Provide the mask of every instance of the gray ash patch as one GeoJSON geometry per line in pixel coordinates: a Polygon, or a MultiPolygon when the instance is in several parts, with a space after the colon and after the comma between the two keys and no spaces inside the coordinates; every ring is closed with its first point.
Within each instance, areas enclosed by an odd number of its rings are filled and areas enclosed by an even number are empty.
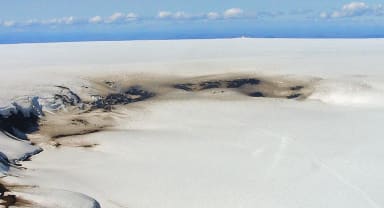
{"type": "Polygon", "coordinates": [[[4,184],[0,183],[0,207],[8,208],[15,207],[34,207],[32,202],[25,200],[11,193],[10,191],[4,184]]]}
{"type": "Polygon", "coordinates": [[[16,196],[11,194],[7,194],[9,193],[9,190],[4,185],[0,183],[0,205],[6,208],[8,208],[16,204],[16,196]]]}
{"type": "Polygon", "coordinates": [[[102,130],[100,129],[92,129],[90,130],[83,130],[79,132],[69,133],[56,135],[52,136],[52,139],[65,138],[63,137],[77,136],[89,134],[94,133],[100,132],[102,130]]]}
{"type": "Polygon", "coordinates": [[[57,108],[60,106],[78,106],[79,108],[83,108],[84,106],[84,105],[80,96],[69,88],[64,86],[55,86],[61,90],[58,93],[54,94],[53,100],[54,100],[51,105],[56,107],[57,108]]]}
{"type": "Polygon", "coordinates": [[[300,85],[296,86],[290,87],[290,90],[295,91],[296,91],[300,90],[304,88],[304,86],[301,86],[300,85]]]}
{"type": "Polygon", "coordinates": [[[225,81],[227,82],[227,88],[237,88],[241,87],[245,85],[256,85],[260,84],[261,81],[259,79],[253,78],[246,78],[242,79],[237,79],[229,81],[225,81]]]}
{"type": "Polygon", "coordinates": [[[189,83],[186,83],[182,84],[175,84],[174,83],[173,88],[182,90],[187,91],[193,91],[193,86],[196,84],[189,83]]]}
{"type": "Polygon", "coordinates": [[[265,97],[263,93],[261,92],[254,92],[247,94],[251,97],[265,97]]]}
{"type": "Polygon", "coordinates": [[[133,97],[133,101],[136,102],[145,100],[150,98],[156,95],[155,94],[155,93],[144,90],[142,87],[138,86],[134,86],[132,87],[131,87],[124,92],[125,95],[133,97]]]}
{"type": "Polygon", "coordinates": [[[295,93],[297,94],[293,94],[286,97],[288,99],[293,99],[298,98],[303,94],[295,93]]]}
{"type": "Polygon", "coordinates": [[[190,92],[197,92],[212,89],[230,89],[251,97],[279,98],[289,99],[293,99],[305,97],[303,90],[306,91],[305,86],[301,85],[294,85],[290,86],[287,82],[287,84],[278,82],[274,82],[270,80],[263,80],[256,78],[236,78],[238,79],[208,80],[193,82],[180,83],[172,85],[173,88],[190,92]]]}
{"type": "MultiPolygon", "coordinates": [[[[110,90],[113,91],[104,96],[100,95],[91,95],[94,100],[90,102],[88,101],[83,101],[77,93],[73,92],[70,88],[63,86],[56,86],[61,89],[60,93],[54,94],[54,103],[60,104],[64,106],[76,106],[82,109],[91,109],[89,110],[98,109],[102,109],[111,110],[113,106],[118,105],[124,105],[135,102],[143,101],[150,98],[155,96],[155,93],[145,90],[140,86],[132,86],[125,90],[121,91],[110,90]]],[[[117,85],[116,83],[111,81],[106,81],[105,85],[106,83],[109,87],[117,85]]]]}
{"type": "Polygon", "coordinates": [[[207,82],[203,82],[199,83],[200,89],[201,90],[209,89],[218,88],[222,88],[223,86],[223,85],[222,81],[205,81],[207,82]]]}
{"type": "Polygon", "coordinates": [[[95,101],[90,103],[92,107],[92,108],[101,109],[99,108],[106,109],[110,109],[115,105],[124,105],[132,103],[146,100],[155,96],[155,93],[144,90],[142,87],[138,86],[134,86],[129,88],[123,92],[119,93],[111,93],[105,96],[99,96],[99,98],[95,101]]]}
{"type": "Polygon", "coordinates": [[[113,81],[112,81],[107,80],[103,82],[109,87],[112,88],[116,88],[116,83],[113,81]]]}
{"type": "Polygon", "coordinates": [[[261,80],[254,78],[239,78],[241,79],[225,80],[214,80],[204,81],[196,83],[180,83],[172,85],[173,87],[174,88],[186,91],[198,91],[210,89],[223,88],[240,88],[246,85],[256,85],[260,84],[261,80]]]}
{"type": "Polygon", "coordinates": [[[79,96],[67,87],[61,86],[55,86],[61,89],[61,93],[60,94],[56,94],[55,93],[54,98],[60,100],[65,104],[76,105],[80,103],[81,103],[81,99],[80,96],[79,96]]]}
{"type": "Polygon", "coordinates": [[[72,119],[71,122],[72,125],[79,125],[79,124],[87,126],[85,125],[89,125],[89,122],[83,119],[75,118],[77,119],[72,119]]]}
{"type": "Polygon", "coordinates": [[[8,190],[4,185],[0,183],[0,196],[4,196],[5,192],[9,191],[8,190]]]}

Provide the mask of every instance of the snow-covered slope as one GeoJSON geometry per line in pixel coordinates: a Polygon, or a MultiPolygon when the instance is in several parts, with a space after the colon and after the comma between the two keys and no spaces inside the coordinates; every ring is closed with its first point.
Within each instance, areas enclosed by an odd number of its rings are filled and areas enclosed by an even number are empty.
{"type": "Polygon", "coordinates": [[[11,190],[5,196],[16,196],[19,206],[66,207],[311,207],[383,207],[384,203],[381,196],[384,190],[382,160],[381,124],[384,120],[384,58],[384,39],[357,40],[231,39],[221,40],[146,41],[0,45],[0,89],[0,123],[4,134],[0,134],[0,172],[6,176],[0,182],[11,190]],[[21,162],[23,169],[17,166],[21,161],[41,151],[29,161],[21,162]]]}

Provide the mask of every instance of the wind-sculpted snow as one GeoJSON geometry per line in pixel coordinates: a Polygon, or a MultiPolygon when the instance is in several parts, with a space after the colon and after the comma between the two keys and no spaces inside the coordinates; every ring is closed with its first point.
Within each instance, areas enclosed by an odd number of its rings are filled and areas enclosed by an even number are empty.
{"type": "Polygon", "coordinates": [[[334,105],[348,106],[361,107],[384,107],[384,86],[382,81],[373,79],[363,78],[349,77],[349,79],[344,78],[340,80],[324,80],[316,84],[314,92],[309,98],[312,99],[317,100],[334,105]]]}

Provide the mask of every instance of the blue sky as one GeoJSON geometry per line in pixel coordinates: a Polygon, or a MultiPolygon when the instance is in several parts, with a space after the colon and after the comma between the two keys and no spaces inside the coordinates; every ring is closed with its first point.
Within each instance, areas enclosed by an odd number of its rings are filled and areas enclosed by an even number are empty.
{"type": "Polygon", "coordinates": [[[213,0],[200,0],[188,1],[164,0],[160,1],[148,0],[68,0],[64,1],[52,0],[17,0],[7,1],[3,0],[0,7],[0,43],[35,42],[68,41],[98,40],[155,39],[200,38],[219,38],[245,36],[256,37],[326,37],[384,37],[384,1],[371,0],[359,1],[329,0],[318,1],[310,0],[239,0],[235,1],[213,0]]]}

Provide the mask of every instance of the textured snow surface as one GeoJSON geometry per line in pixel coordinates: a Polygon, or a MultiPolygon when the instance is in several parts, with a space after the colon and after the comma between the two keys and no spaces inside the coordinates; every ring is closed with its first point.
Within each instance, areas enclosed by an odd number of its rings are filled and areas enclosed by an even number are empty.
{"type": "MultiPolygon", "coordinates": [[[[77,92],[91,77],[132,75],[139,79],[142,74],[163,75],[195,76],[229,73],[239,73],[281,76],[300,79],[304,77],[316,80],[313,94],[304,101],[293,100],[244,97],[226,92],[219,96],[232,99],[210,99],[198,97],[189,99],[161,99],[129,105],[119,108],[111,115],[119,124],[106,131],[80,136],[66,137],[67,141],[97,144],[91,148],[42,145],[44,151],[23,163],[24,170],[9,170],[0,162],[0,170],[19,176],[9,176],[3,179],[9,184],[31,185],[37,187],[14,190],[16,195],[45,207],[100,207],[116,208],[123,207],[142,208],[153,207],[162,208],[183,207],[187,208],[282,207],[309,207],[313,208],[332,207],[383,207],[384,182],[382,125],[384,121],[384,39],[359,40],[233,39],[229,40],[138,41],[126,42],[69,43],[0,45],[0,77],[8,77],[1,82],[0,100],[3,114],[9,113],[14,100],[27,100],[36,95],[46,111],[57,107],[49,105],[49,97],[58,90],[53,86],[60,85],[69,86],[77,92]]],[[[0,152],[11,160],[20,158],[37,149],[25,141],[18,141],[0,134],[0,152]]]]}
{"type": "Polygon", "coordinates": [[[69,191],[53,189],[32,188],[24,192],[18,193],[20,192],[15,192],[17,196],[22,197],[24,199],[33,201],[37,205],[31,205],[38,207],[45,207],[68,208],[100,208],[100,204],[93,199],[83,194],[69,191]]]}
{"type": "Polygon", "coordinates": [[[382,144],[380,123],[384,118],[384,114],[377,110],[361,110],[329,107],[318,103],[276,102],[248,100],[239,102],[205,101],[164,102],[151,106],[146,113],[141,110],[126,110],[128,121],[114,130],[75,138],[99,144],[91,150],[85,149],[62,148],[58,150],[50,148],[25,164],[27,168],[35,171],[27,172],[22,181],[26,184],[39,182],[40,185],[73,190],[93,196],[105,207],[278,207],[379,207],[383,204],[382,195],[384,170],[380,168],[382,161],[382,144]]]}
{"type": "Polygon", "coordinates": [[[21,160],[25,159],[29,156],[36,152],[40,151],[40,148],[37,147],[30,144],[30,142],[26,141],[19,140],[13,139],[4,135],[5,134],[0,134],[0,152],[1,152],[7,156],[7,159],[11,161],[16,160],[21,160]]]}

